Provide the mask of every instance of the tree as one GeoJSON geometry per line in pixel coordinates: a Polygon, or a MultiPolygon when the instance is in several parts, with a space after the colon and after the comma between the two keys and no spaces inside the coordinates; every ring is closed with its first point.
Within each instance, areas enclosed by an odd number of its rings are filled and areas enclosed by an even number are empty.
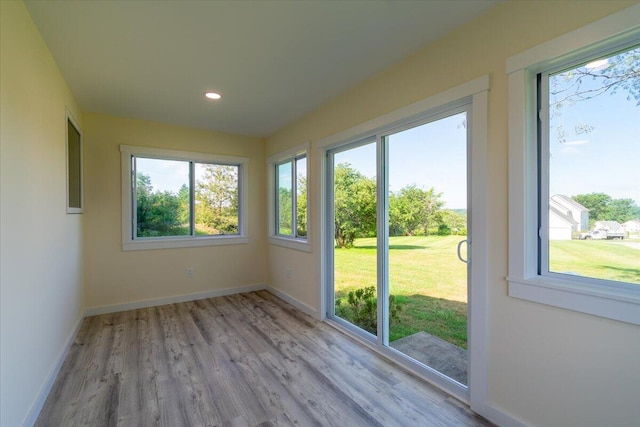
{"type": "Polygon", "coordinates": [[[164,236],[186,234],[182,228],[180,218],[180,203],[178,196],[168,191],[160,192],[153,189],[151,182],[150,177],[139,172],[136,176],[136,204],[137,226],[137,235],[143,237],[164,236]]]}
{"type": "Polygon", "coordinates": [[[278,223],[279,233],[285,235],[291,235],[293,231],[292,228],[292,211],[293,207],[292,202],[292,193],[290,188],[279,187],[278,192],[278,223]]]}
{"type": "Polygon", "coordinates": [[[444,205],[444,201],[441,201],[442,193],[436,193],[433,187],[425,192],[424,196],[425,222],[423,226],[424,228],[424,234],[428,236],[428,229],[433,222],[437,224],[439,219],[442,217],[437,214],[441,211],[440,210],[444,205]]]}
{"type": "Polygon", "coordinates": [[[568,104],[570,105],[580,101],[591,99],[607,92],[614,94],[622,89],[628,91],[627,100],[636,100],[636,105],[640,106],[640,48],[636,48],[618,54],[605,60],[595,61],[584,66],[566,71],[558,75],[559,79],[552,80],[552,87],[550,93],[554,99],[554,103],[558,105],[568,104]]]}
{"type": "Polygon", "coordinates": [[[204,177],[197,182],[195,193],[195,200],[196,204],[195,211],[196,224],[203,224],[212,229],[208,232],[220,234],[238,233],[238,166],[207,164],[204,168],[204,177]]]}
{"type": "Polygon", "coordinates": [[[631,199],[612,199],[609,195],[602,193],[591,193],[587,194],[579,194],[571,198],[581,204],[589,210],[590,225],[597,221],[604,221],[608,220],[622,223],[632,219],[640,217],[640,207],[631,199]]]}
{"type": "Polygon", "coordinates": [[[611,200],[609,195],[602,193],[591,193],[587,194],[580,194],[572,197],[572,199],[579,203],[589,210],[589,218],[593,221],[604,220],[608,215],[608,206],[611,200]]]}
{"type": "Polygon", "coordinates": [[[177,197],[178,197],[179,205],[178,220],[183,224],[189,224],[190,219],[189,216],[190,209],[189,202],[190,198],[188,185],[183,184],[179,190],[177,197]]]}
{"type": "MultiPolygon", "coordinates": [[[[635,101],[636,106],[640,106],[640,47],[619,53],[605,60],[596,61],[581,67],[571,69],[556,75],[549,79],[550,89],[550,116],[557,118],[561,116],[566,107],[570,107],[579,102],[591,99],[606,93],[615,94],[622,90],[626,91],[628,101],[635,101]]],[[[577,135],[589,133],[596,128],[588,124],[577,123],[574,130],[577,135]]],[[[562,124],[556,124],[556,131],[559,143],[566,143],[566,131],[562,124]]]]}
{"type": "Polygon", "coordinates": [[[458,235],[466,235],[467,233],[466,215],[452,210],[440,210],[438,214],[438,235],[449,235],[453,234],[458,235]]]}
{"type": "Polygon", "coordinates": [[[338,248],[352,247],[356,237],[363,237],[369,235],[375,235],[376,229],[376,183],[374,179],[365,176],[347,163],[341,163],[334,168],[334,214],[335,240],[338,248]]]}
{"type": "Polygon", "coordinates": [[[415,184],[411,184],[390,195],[389,206],[389,223],[390,235],[410,235],[421,234],[428,235],[430,227],[435,226],[436,228],[440,217],[437,214],[444,204],[441,198],[443,193],[436,193],[434,189],[425,190],[418,188],[415,184]]]}
{"type": "Polygon", "coordinates": [[[307,197],[307,180],[306,176],[299,176],[297,182],[297,196],[296,200],[297,204],[296,220],[297,230],[297,236],[307,236],[307,206],[308,202],[307,197]]]}
{"type": "Polygon", "coordinates": [[[627,199],[614,199],[609,203],[608,210],[608,219],[617,221],[621,223],[637,218],[640,218],[640,208],[633,199],[627,199]]]}

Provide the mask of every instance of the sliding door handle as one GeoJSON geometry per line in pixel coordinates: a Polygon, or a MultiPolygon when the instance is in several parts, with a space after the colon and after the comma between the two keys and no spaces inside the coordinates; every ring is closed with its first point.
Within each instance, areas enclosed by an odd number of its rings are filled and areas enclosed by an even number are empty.
{"type": "Polygon", "coordinates": [[[461,262],[468,263],[468,257],[467,259],[463,259],[461,253],[461,248],[463,244],[468,243],[468,241],[469,240],[465,239],[461,241],[460,241],[457,246],[457,255],[461,262]]]}

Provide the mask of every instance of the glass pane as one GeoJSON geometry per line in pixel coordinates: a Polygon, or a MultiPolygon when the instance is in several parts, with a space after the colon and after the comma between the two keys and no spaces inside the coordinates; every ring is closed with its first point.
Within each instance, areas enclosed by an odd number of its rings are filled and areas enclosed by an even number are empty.
{"type": "Polygon", "coordinates": [[[334,275],[334,303],[336,316],[340,317],[372,334],[377,335],[377,265],[376,158],[376,143],[368,144],[334,154],[334,216],[335,220],[334,275]]]}
{"type": "Polygon", "coordinates": [[[292,180],[292,174],[293,162],[287,162],[277,166],[277,183],[278,187],[277,198],[277,235],[293,236],[292,222],[293,218],[292,180]]]}
{"type": "Polygon", "coordinates": [[[136,238],[189,235],[189,162],[180,161],[143,158],[137,157],[135,161],[136,175],[136,192],[135,196],[137,211],[137,219],[136,238]]]}
{"type": "Polygon", "coordinates": [[[296,233],[297,237],[307,237],[307,161],[306,157],[296,159],[296,201],[297,205],[296,218],[296,226],[297,228],[296,233]]]}
{"type": "Polygon", "coordinates": [[[466,114],[465,112],[390,135],[386,138],[389,156],[389,252],[389,345],[416,360],[437,370],[463,384],[467,384],[467,265],[458,258],[457,249],[460,243],[463,250],[462,256],[466,256],[467,222],[467,143],[466,114]]]}
{"type": "Polygon", "coordinates": [[[81,208],[81,140],[80,133],[68,119],[68,203],[68,207],[73,208],[81,208]]]}
{"type": "Polygon", "coordinates": [[[222,165],[195,163],[195,235],[216,235],[239,234],[239,167],[235,165],[222,165]]]}
{"type": "Polygon", "coordinates": [[[549,109],[550,113],[549,134],[549,228],[548,233],[549,271],[559,273],[640,284],[640,128],[640,75],[640,47],[549,76],[549,109]]]}

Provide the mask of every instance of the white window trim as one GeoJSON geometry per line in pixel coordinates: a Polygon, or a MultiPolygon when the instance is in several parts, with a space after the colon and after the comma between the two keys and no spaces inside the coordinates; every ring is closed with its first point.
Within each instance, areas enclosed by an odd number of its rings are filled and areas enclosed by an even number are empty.
{"type": "Polygon", "coordinates": [[[75,118],[69,110],[65,107],[65,147],[66,179],[66,212],[69,214],[82,214],[84,205],[84,192],[83,181],[84,163],[83,159],[84,143],[83,134],[75,118]],[[80,207],[70,207],[69,204],[69,160],[69,145],[68,122],[70,122],[75,128],[79,134],[80,142],[80,154],[79,152],[80,159],[79,182],[80,190],[80,207]]]}
{"type": "Polygon", "coordinates": [[[506,60],[506,69],[509,79],[509,254],[508,292],[510,296],[549,305],[634,324],[640,325],[640,288],[610,286],[603,280],[568,277],[560,278],[538,275],[537,269],[538,253],[537,219],[538,199],[536,153],[537,142],[536,123],[532,119],[536,113],[536,74],[560,63],[628,43],[633,40],[640,40],[640,4],[631,7],[511,57],[506,60]]]}
{"type": "Polygon", "coordinates": [[[268,242],[271,244],[305,252],[311,252],[312,248],[311,243],[311,233],[309,225],[309,215],[311,211],[311,199],[309,196],[309,181],[311,166],[309,155],[311,143],[307,142],[271,156],[267,160],[267,180],[268,186],[267,190],[268,204],[268,242]],[[293,236],[289,237],[276,234],[276,206],[275,169],[276,165],[288,160],[296,161],[294,160],[302,155],[306,156],[307,162],[307,235],[305,238],[293,236]]]}
{"type": "Polygon", "coordinates": [[[122,230],[122,251],[210,246],[236,244],[245,244],[249,242],[248,217],[248,172],[249,158],[232,156],[144,147],[120,145],[121,154],[122,230]],[[161,159],[192,161],[206,163],[229,164],[239,165],[239,231],[239,235],[191,236],[162,237],[146,239],[134,239],[132,235],[133,212],[132,207],[132,197],[131,193],[132,183],[131,156],[155,157],[161,159]]]}

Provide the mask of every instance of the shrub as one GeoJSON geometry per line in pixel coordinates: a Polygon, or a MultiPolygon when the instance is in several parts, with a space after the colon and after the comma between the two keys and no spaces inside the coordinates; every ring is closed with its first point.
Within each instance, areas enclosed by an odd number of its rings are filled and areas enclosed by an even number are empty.
{"type": "MultiPolygon", "coordinates": [[[[360,288],[354,291],[350,291],[347,296],[347,304],[343,306],[343,299],[336,299],[336,314],[367,331],[376,335],[377,329],[377,306],[376,289],[373,285],[365,288],[360,288]]],[[[391,321],[396,321],[399,319],[398,312],[402,307],[396,303],[396,295],[389,295],[389,312],[391,321]]]]}

